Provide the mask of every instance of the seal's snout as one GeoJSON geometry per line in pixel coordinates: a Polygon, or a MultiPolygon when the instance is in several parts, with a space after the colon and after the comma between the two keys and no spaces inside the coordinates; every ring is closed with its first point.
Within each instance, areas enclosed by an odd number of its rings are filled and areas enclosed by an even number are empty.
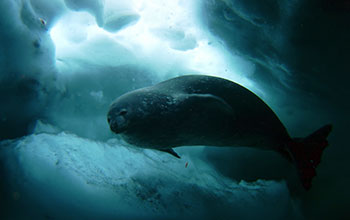
{"type": "Polygon", "coordinates": [[[116,120],[113,120],[110,114],[108,114],[107,119],[108,125],[109,123],[110,128],[113,132],[117,133],[118,127],[116,122],[114,121],[116,120]]]}
{"type": "Polygon", "coordinates": [[[114,114],[108,114],[107,119],[108,125],[109,123],[110,128],[113,132],[118,134],[119,133],[123,132],[127,127],[127,121],[124,116],[124,114],[112,115],[114,114]]]}
{"type": "Polygon", "coordinates": [[[121,130],[119,126],[118,127],[118,123],[114,120],[110,120],[109,124],[110,126],[111,131],[112,131],[117,134],[121,132],[121,130]]]}
{"type": "Polygon", "coordinates": [[[118,133],[119,133],[118,129],[118,125],[117,127],[116,123],[111,123],[110,126],[110,128],[113,132],[118,133]]]}

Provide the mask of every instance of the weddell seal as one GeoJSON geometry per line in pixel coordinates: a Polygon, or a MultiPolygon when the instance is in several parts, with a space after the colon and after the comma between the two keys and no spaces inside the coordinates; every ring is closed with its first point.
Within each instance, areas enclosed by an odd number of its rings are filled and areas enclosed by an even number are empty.
{"type": "Polygon", "coordinates": [[[305,189],[310,189],[312,178],[317,174],[315,169],[320,162],[322,152],[328,144],[326,139],[332,128],[331,124],[327,125],[305,138],[291,138],[284,126],[270,107],[251,91],[233,82],[221,78],[203,75],[185,75],[168,80],[152,86],[129,92],[117,98],[110,106],[107,119],[112,131],[121,135],[124,140],[131,144],[144,148],[149,148],[167,152],[176,157],[180,158],[172,148],[186,145],[227,146],[244,146],[277,151],[284,157],[297,166],[300,178],[305,189]]]}

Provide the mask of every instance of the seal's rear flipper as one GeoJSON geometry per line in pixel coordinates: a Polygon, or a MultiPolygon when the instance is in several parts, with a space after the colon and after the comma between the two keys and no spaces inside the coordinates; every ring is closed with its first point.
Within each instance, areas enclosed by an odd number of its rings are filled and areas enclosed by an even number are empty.
{"type": "Polygon", "coordinates": [[[161,151],[166,152],[180,159],[182,158],[171,148],[167,148],[169,149],[158,149],[161,151]]]}
{"type": "Polygon", "coordinates": [[[287,144],[289,150],[294,160],[294,162],[298,170],[300,178],[304,188],[309,191],[312,185],[312,180],[316,175],[316,168],[318,165],[320,163],[323,151],[328,145],[327,137],[332,129],[332,125],[326,125],[310,135],[305,138],[297,138],[287,144]]]}

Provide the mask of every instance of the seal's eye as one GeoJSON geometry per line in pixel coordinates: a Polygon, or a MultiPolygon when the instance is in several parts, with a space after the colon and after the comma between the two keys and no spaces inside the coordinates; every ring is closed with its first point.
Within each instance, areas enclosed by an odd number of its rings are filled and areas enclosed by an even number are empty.
{"type": "Polygon", "coordinates": [[[127,111],[126,109],[122,109],[119,114],[120,115],[124,115],[128,112],[127,111]]]}

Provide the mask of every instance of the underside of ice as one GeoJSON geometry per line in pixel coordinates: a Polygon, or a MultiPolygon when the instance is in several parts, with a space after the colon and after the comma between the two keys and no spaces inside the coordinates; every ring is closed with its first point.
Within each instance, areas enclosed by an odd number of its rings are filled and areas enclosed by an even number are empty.
{"type": "Polygon", "coordinates": [[[213,167],[187,153],[182,154],[182,160],[162,152],[132,147],[117,139],[114,139],[104,143],[80,138],[75,135],[62,132],[57,134],[39,133],[13,141],[3,142],[1,146],[1,159],[7,169],[8,180],[17,179],[14,183],[4,182],[10,184],[5,195],[13,198],[5,212],[10,212],[17,208],[25,209],[13,216],[19,219],[23,218],[42,219],[48,218],[57,219],[88,219],[143,218],[152,219],[157,218],[184,219],[214,219],[216,215],[228,218],[250,219],[264,217],[271,219],[294,219],[293,204],[284,181],[279,182],[259,180],[253,183],[237,182],[228,179],[216,172],[213,167]],[[276,204],[280,208],[276,211],[276,204]]]}

